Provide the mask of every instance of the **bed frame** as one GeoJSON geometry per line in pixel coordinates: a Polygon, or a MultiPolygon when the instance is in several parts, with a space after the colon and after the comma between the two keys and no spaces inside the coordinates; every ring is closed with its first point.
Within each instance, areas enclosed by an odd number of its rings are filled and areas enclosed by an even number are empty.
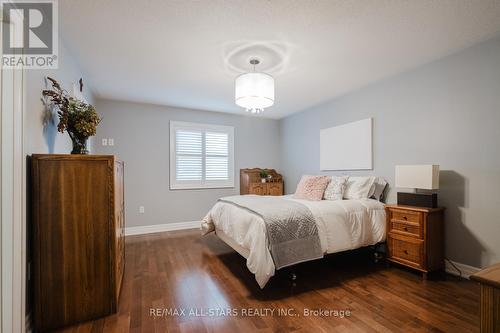
{"type": "MultiPolygon", "coordinates": [[[[215,228],[215,232],[216,236],[238,253],[246,259],[248,259],[249,251],[239,245],[234,241],[226,234],[222,230],[215,228]]],[[[386,243],[382,242],[371,246],[369,246],[373,251],[373,255],[374,255],[373,259],[376,264],[385,257],[385,252],[380,251],[380,247],[386,243]]],[[[293,266],[284,267],[283,270],[287,270],[289,272],[290,278],[294,282],[297,278],[294,268],[294,264],[293,266]]],[[[280,269],[276,269],[277,272],[280,269]]]]}

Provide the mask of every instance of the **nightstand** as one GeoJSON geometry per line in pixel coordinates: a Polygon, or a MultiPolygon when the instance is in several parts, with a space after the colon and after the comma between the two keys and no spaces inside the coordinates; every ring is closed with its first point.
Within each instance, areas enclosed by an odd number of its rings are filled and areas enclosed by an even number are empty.
{"type": "Polygon", "coordinates": [[[432,271],[444,269],[444,208],[430,208],[395,205],[386,205],[387,233],[387,259],[392,262],[404,265],[413,268],[422,272],[423,280],[427,279],[427,274],[432,271]]]}

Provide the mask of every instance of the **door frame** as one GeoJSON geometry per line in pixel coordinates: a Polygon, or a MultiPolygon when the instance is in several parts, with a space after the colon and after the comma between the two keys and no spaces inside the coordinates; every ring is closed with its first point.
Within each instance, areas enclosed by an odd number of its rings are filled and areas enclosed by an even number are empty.
{"type": "MultiPolygon", "coordinates": [[[[24,142],[24,122],[25,74],[23,69],[3,69],[0,60],[0,158],[1,162],[0,171],[0,263],[1,267],[0,282],[0,293],[1,297],[0,308],[1,323],[0,332],[25,332],[26,328],[26,223],[26,170],[24,142]]],[[[0,44],[0,55],[4,54],[0,44]]],[[[0,14],[0,24],[4,24],[0,14]]],[[[16,29],[13,24],[10,29],[16,29]]]]}

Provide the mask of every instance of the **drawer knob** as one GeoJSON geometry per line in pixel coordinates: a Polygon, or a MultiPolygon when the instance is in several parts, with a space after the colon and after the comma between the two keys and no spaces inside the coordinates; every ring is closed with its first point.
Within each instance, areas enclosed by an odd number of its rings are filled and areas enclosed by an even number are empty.
{"type": "Polygon", "coordinates": [[[408,254],[408,251],[406,250],[402,251],[406,254],[408,254]]]}
{"type": "Polygon", "coordinates": [[[407,217],[405,216],[402,217],[404,218],[402,219],[407,220],[407,217]]]}
{"type": "Polygon", "coordinates": [[[403,228],[405,229],[403,230],[408,231],[408,228],[406,227],[403,228]]]}

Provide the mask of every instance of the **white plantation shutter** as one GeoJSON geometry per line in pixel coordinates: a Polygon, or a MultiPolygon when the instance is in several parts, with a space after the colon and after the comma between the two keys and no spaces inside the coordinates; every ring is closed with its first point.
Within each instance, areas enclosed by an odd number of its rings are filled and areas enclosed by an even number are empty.
{"type": "Polygon", "coordinates": [[[233,155],[234,149],[234,131],[233,127],[180,122],[176,122],[172,121],[170,127],[170,145],[171,149],[170,156],[170,189],[177,189],[230,187],[234,187],[234,159],[233,155]]]}
{"type": "Polygon", "coordinates": [[[201,131],[185,130],[179,129],[175,133],[176,166],[176,180],[202,180],[202,133],[201,131]]]}
{"type": "Polygon", "coordinates": [[[207,180],[229,180],[229,137],[228,133],[221,133],[205,132],[206,162],[206,170],[205,174],[207,180]]]}

